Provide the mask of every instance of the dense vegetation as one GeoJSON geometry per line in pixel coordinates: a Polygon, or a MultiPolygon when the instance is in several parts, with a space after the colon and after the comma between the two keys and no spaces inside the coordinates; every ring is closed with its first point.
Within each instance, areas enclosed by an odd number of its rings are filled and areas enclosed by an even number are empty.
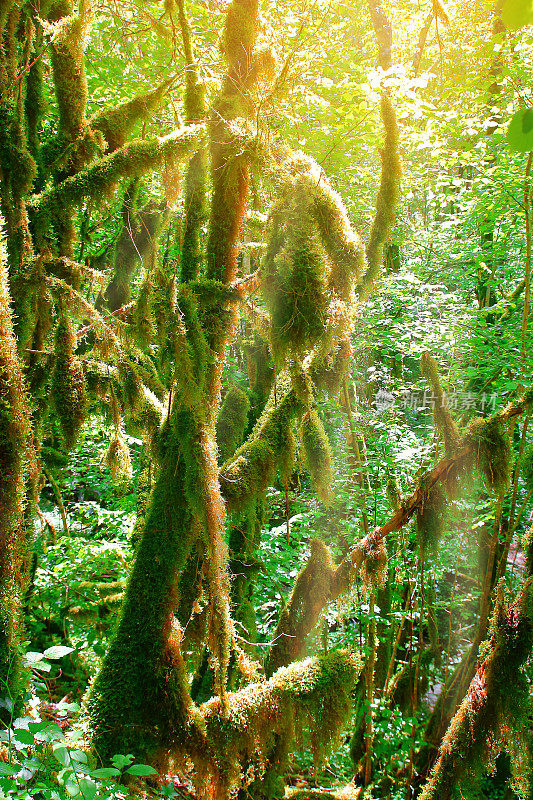
{"type": "Polygon", "coordinates": [[[273,800],[277,798],[533,798],[533,440],[529,422],[533,404],[531,285],[533,122],[533,3],[529,0],[416,1],[222,1],[0,0],[0,797],[47,800],[144,797],[273,800]]]}

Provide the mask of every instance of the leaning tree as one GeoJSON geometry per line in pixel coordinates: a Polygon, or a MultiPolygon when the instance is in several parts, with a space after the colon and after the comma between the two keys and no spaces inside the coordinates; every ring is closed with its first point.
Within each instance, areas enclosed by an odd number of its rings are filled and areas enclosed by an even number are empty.
{"type": "MultiPolygon", "coordinates": [[[[331,497],[332,465],[328,440],[316,405],[319,393],[342,393],[349,408],[350,335],[356,317],[377,280],[396,205],[400,172],[396,116],[389,94],[380,94],[384,136],[376,211],[366,245],[353,230],[344,207],[319,164],[269,131],[268,118],[290,75],[292,51],[284,65],[276,61],[256,0],[231,0],[219,39],[226,69],[215,92],[204,85],[183,0],[165,0],[161,16],[180,34],[184,58],[183,124],[160,138],[131,138],[176,88],[173,75],[151,91],[89,115],[85,49],[96,12],[90,0],[43,0],[38,7],[23,0],[0,1],[0,199],[5,241],[0,276],[0,594],[1,604],[0,677],[5,695],[15,707],[23,696],[20,643],[22,601],[30,575],[33,518],[40,489],[63,450],[72,447],[89,412],[108,409],[114,429],[106,460],[118,485],[132,470],[124,430],[139,430],[146,439],[134,539],[135,555],[112,642],[87,695],[84,714],[88,741],[103,764],[116,752],[131,753],[160,766],[170,763],[189,777],[200,797],[226,798],[245,786],[254,797],[274,797],[281,791],[280,776],[302,728],[307,730],[317,756],[338,735],[363,674],[365,699],[372,701],[375,646],[364,664],[357,655],[341,651],[305,660],[307,639],[328,602],[349,591],[359,570],[370,587],[380,585],[386,565],[385,537],[417,514],[421,530],[435,531],[442,485],[454,492],[459,472],[478,464],[493,488],[506,484],[509,456],[503,425],[530,407],[529,395],[492,419],[475,423],[463,436],[447,413],[439,415],[448,457],[425,477],[413,497],[403,499],[391,521],[364,536],[338,565],[323,542],[313,541],[309,562],[297,578],[264,665],[254,660],[252,594],[268,489],[278,476],[287,485],[298,444],[318,498],[327,503],[331,497]],[[254,334],[247,352],[252,400],[236,387],[220,392],[226,355],[241,315],[254,334]],[[122,186],[118,232],[99,258],[85,256],[91,219],[112,203],[116,187],[122,186]],[[146,200],[143,183],[155,172],[161,173],[167,201],[146,200]],[[42,137],[42,121],[51,94],[57,118],[42,137]]],[[[497,611],[494,652],[477,683],[492,675],[509,641],[509,626],[530,618],[525,598],[515,610],[497,611]]],[[[379,1],[368,2],[384,69],[391,64],[391,29],[379,1]]],[[[366,782],[369,778],[373,720],[368,712],[363,720],[366,782]]],[[[434,787],[449,774],[449,736],[432,778],[434,787]]],[[[428,356],[424,370],[435,391],[440,391],[436,367],[428,356]]],[[[475,701],[466,700],[454,727],[460,732],[475,701]]],[[[488,631],[490,581],[478,643],[488,631]]],[[[467,684],[475,671],[475,652],[461,676],[467,684]]],[[[520,650],[509,669],[517,675],[525,658],[520,650]]]]}

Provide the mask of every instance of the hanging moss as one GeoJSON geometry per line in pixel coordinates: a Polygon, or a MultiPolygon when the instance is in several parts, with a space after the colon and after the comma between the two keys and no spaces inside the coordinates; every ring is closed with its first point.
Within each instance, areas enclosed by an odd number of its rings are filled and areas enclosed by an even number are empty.
{"type": "Polygon", "coordinates": [[[336,346],[333,352],[330,353],[322,364],[318,365],[318,368],[311,371],[311,377],[319,389],[327,391],[331,399],[338,397],[345,378],[349,375],[352,359],[352,347],[349,339],[342,339],[336,346]]]}
{"type": "Polygon", "coordinates": [[[382,166],[380,186],[376,202],[376,211],[372,225],[366,251],[368,267],[357,287],[360,296],[365,296],[371,292],[382,264],[384,247],[393,225],[399,196],[399,188],[402,172],[401,161],[399,151],[399,132],[396,114],[391,99],[386,93],[382,91],[380,107],[385,136],[384,145],[380,153],[382,166]]]}
{"type": "Polygon", "coordinates": [[[135,126],[139,121],[148,119],[154,110],[160,105],[161,101],[167,92],[173,80],[163,82],[151,91],[140,95],[130,100],[115,106],[101,109],[89,119],[89,125],[94,129],[101,131],[107,143],[107,153],[111,153],[124,145],[131,134],[135,126]]]}
{"type": "Polygon", "coordinates": [[[361,240],[357,233],[353,231],[342,199],[331,187],[324,173],[319,183],[313,178],[308,178],[306,182],[309,190],[309,196],[312,200],[311,210],[320,232],[322,240],[332,264],[328,277],[329,285],[336,291],[340,298],[348,302],[352,299],[352,293],[355,281],[360,278],[366,263],[364,248],[361,240]]]}
{"type": "Polygon", "coordinates": [[[321,540],[313,539],[311,543],[311,553],[308,561],[297,577],[290,597],[280,616],[273,639],[275,646],[271,647],[265,665],[265,672],[268,677],[278,668],[289,664],[305,655],[307,635],[316,623],[321,612],[331,598],[334,589],[335,567],[330,550],[321,540]]]}
{"type": "Polygon", "coordinates": [[[141,210],[136,209],[137,181],[133,181],[125,193],[122,211],[123,224],[111,257],[113,276],[107,287],[104,295],[110,310],[114,311],[130,301],[132,284],[135,272],[140,262],[149,272],[155,259],[158,238],[169,220],[169,213],[162,208],[160,204],[150,202],[141,210]]]}
{"type": "MultiPolygon", "coordinates": [[[[4,187],[11,193],[12,200],[14,205],[30,192],[37,173],[37,168],[35,160],[27,149],[15,108],[3,99],[0,103],[0,162],[2,167],[4,187]]],[[[10,251],[10,260],[12,260],[10,251]]]]}
{"type": "Polygon", "coordinates": [[[272,388],[274,377],[274,369],[267,341],[254,332],[252,340],[245,344],[246,363],[249,383],[251,407],[249,417],[251,430],[264,408],[272,388]]]}
{"type": "Polygon", "coordinates": [[[223,474],[221,476],[221,485],[224,497],[232,509],[240,510],[249,502],[251,498],[259,495],[273,480],[275,473],[276,459],[271,447],[266,441],[257,440],[248,443],[238,450],[234,458],[229,465],[225,465],[223,474]]]}
{"type": "MultiPolygon", "coordinates": [[[[180,274],[182,283],[199,278],[203,260],[202,245],[202,228],[206,218],[206,199],[208,179],[208,157],[207,148],[203,147],[191,158],[185,173],[183,200],[183,221],[180,231],[180,274]]],[[[200,78],[197,63],[193,52],[191,30],[185,7],[185,1],[178,2],[178,11],[182,35],[184,52],[187,68],[185,79],[184,108],[187,123],[200,122],[205,118],[207,111],[204,85],[200,78]]]]}
{"type": "Polygon", "coordinates": [[[321,421],[316,411],[310,410],[305,413],[302,419],[300,427],[300,437],[306,465],[311,479],[311,483],[318,496],[324,503],[329,504],[333,498],[332,486],[333,482],[333,469],[330,444],[321,421]]]}
{"type": "Polygon", "coordinates": [[[398,511],[401,506],[403,499],[403,492],[397,476],[390,474],[388,477],[386,487],[386,492],[388,501],[393,511],[398,511]]]}
{"type": "Polygon", "coordinates": [[[461,443],[472,448],[474,461],[479,471],[484,475],[488,488],[496,492],[507,488],[509,484],[511,475],[511,448],[509,438],[504,428],[504,423],[499,415],[486,419],[480,418],[472,420],[461,443]]]}
{"type": "Polygon", "coordinates": [[[231,591],[231,599],[234,619],[237,623],[237,633],[244,638],[243,649],[254,655],[253,643],[256,639],[256,616],[253,601],[253,594],[255,581],[260,565],[258,554],[265,511],[265,502],[263,498],[260,498],[240,515],[233,516],[229,537],[229,569],[232,576],[231,591]]]}
{"type": "Polygon", "coordinates": [[[265,491],[274,479],[277,460],[287,447],[287,432],[300,407],[293,392],[289,392],[276,404],[272,393],[262,415],[256,424],[250,439],[238,450],[230,461],[222,466],[220,473],[221,490],[229,510],[241,510],[251,501],[265,491]]]}
{"type": "Polygon", "coordinates": [[[429,678],[428,671],[435,657],[434,651],[430,648],[425,648],[421,654],[415,653],[394,675],[389,685],[387,697],[391,708],[398,707],[403,713],[411,714],[412,701],[415,694],[414,690],[415,678],[418,668],[418,680],[416,692],[417,703],[418,707],[429,686],[429,678]]]}
{"type": "Polygon", "coordinates": [[[440,383],[438,372],[438,366],[435,359],[429,352],[425,352],[421,357],[421,371],[431,386],[433,393],[433,416],[435,424],[443,436],[446,456],[450,456],[457,450],[460,437],[458,429],[449,410],[445,394],[440,383]]]}
{"type": "Polygon", "coordinates": [[[289,428],[286,433],[286,441],[285,446],[282,450],[277,460],[277,467],[280,480],[283,486],[287,486],[293,477],[296,466],[298,442],[293,430],[289,428]]]}
{"type": "Polygon", "coordinates": [[[248,398],[245,392],[234,384],[228,390],[225,396],[218,415],[216,426],[216,436],[220,462],[224,462],[233,455],[241,443],[247,424],[250,405],[248,398]]]}
{"type": "Polygon", "coordinates": [[[435,551],[439,542],[442,537],[444,520],[443,516],[446,500],[445,495],[440,483],[436,483],[425,496],[422,503],[417,509],[417,536],[421,550],[425,552],[429,549],[435,551]]]}
{"type": "Polygon", "coordinates": [[[77,343],[76,337],[69,319],[63,315],[58,322],[55,335],[55,361],[51,381],[51,396],[61,427],[66,447],[70,450],[75,443],[80,429],[86,417],[88,401],[83,369],[79,359],[75,354],[77,343]]]}
{"type": "Polygon", "coordinates": [[[26,84],[25,109],[27,122],[28,138],[28,145],[33,158],[38,162],[38,156],[40,143],[39,138],[39,125],[48,107],[45,97],[43,81],[43,68],[42,61],[38,60],[29,68],[26,84]]]}
{"type": "Polygon", "coordinates": [[[157,439],[159,435],[159,431],[164,414],[164,408],[157,396],[143,385],[141,387],[140,398],[132,420],[135,426],[145,437],[147,447],[152,457],[157,457],[158,450],[157,439]]]}
{"type": "Polygon", "coordinates": [[[533,442],[525,448],[522,459],[521,466],[522,477],[528,491],[533,490],[533,442]]]}
{"type": "Polygon", "coordinates": [[[326,324],[326,315],[329,304],[329,295],[327,287],[327,263],[324,250],[317,233],[306,218],[301,216],[301,203],[296,198],[291,213],[284,214],[282,218],[274,221],[271,238],[262,265],[262,290],[266,305],[271,315],[271,340],[275,353],[282,358],[293,349],[297,354],[307,351],[324,335],[326,324]]]}
{"type": "Polygon", "coordinates": [[[364,591],[367,592],[371,589],[381,588],[385,585],[387,578],[387,573],[388,555],[385,540],[381,539],[376,542],[370,540],[367,546],[362,548],[363,556],[363,560],[360,569],[361,578],[364,591]]]}
{"type": "Polygon", "coordinates": [[[124,438],[120,433],[116,433],[111,441],[105,457],[105,461],[110,471],[113,484],[117,493],[122,494],[125,492],[131,483],[133,475],[129,448],[124,438]]]}
{"type": "Polygon", "coordinates": [[[206,194],[207,188],[207,153],[204,146],[191,159],[186,170],[184,182],[184,209],[185,213],[181,236],[180,260],[181,280],[185,282],[198,279],[203,261],[202,244],[202,228],[206,220],[207,214],[206,194]]]}

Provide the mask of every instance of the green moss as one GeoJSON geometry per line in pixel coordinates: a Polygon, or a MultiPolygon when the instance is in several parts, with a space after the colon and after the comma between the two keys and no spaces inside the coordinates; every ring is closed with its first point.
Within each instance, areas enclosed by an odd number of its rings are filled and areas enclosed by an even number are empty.
{"type": "Polygon", "coordinates": [[[29,68],[26,84],[25,109],[27,122],[28,138],[28,145],[33,158],[38,162],[38,154],[40,145],[39,138],[39,124],[48,107],[45,97],[43,79],[43,68],[42,61],[38,60],[29,68]]]}
{"type": "Polygon", "coordinates": [[[318,496],[324,503],[329,504],[333,498],[332,486],[333,482],[333,469],[330,444],[321,421],[316,411],[310,410],[305,413],[302,419],[300,429],[300,435],[305,462],[311,479],[312,486],[318,496]]]}
{"type": "MultiPolygon", "coordinates": [[[[184,220],[181,232],[180,253],[180,272],[182,282],[196,280],[199,276],[203,262],[202,241],[202,228],[206,220],[207,212],[206,196],[207,186],[207,154],[206,149],[202,147],[191,159],[186,170],[184,184],[184,220]]],[[[200,117],[193,117],[194,120],[200,117]]]]}
{"type": "Polygon", "coordinates": [[[2,237],[2,219],[0,215],[0,690],[2,697],[9,697],[14,703],[13,713],[19,713],[23,683],[23,676],[21,658],[22,651],[20,639],[22,628],[22,594],[26,587],[29,536],[24,517],[25,494],[28,484],[36,480],[36,473],[30,423],[30,411],[13,328],[4,243],[2,237]]]}
{"type": "Polygon", "coordinates": [[[401,506],[403,495],[401,487],[398,478],[394,475],[390,474],[388,477],[386,487],[386,492],[388,501],[393,511],[398,511],[401,506]]]}
{"type": "Polygon", "coordinates": [[[110,471],[113,484],[117,493],[123,494],[131,483],[133,475],[129,448],[124,438],[117,432],[111,441],[105,457],[105,461],[110,471]]]}
{"type": "Polygon", "coordinates": [[[417,652],[399,669],[390,682],[387,695],[390,707],[397,707],[406,714],[410,714],[414,695],[414,686],[418,663],[418,682],[416,694],[418,707],[429,685],[428,671],[435,655],[431,648],[426,648],[419,656],[417,652]]]}
{"type": "Polygon", "coordinates": [[[323,362],[317,365],[317,368],[311,371],[311,375],[312,379],[319,389],[327,391],[331,399],[337,398],[341,390],[344,380],[349,376],[352,359],[352,348],[349,339],[342,339],[335,347],[333,352],[329,354],[323,362]]]}
{"type": "Polygon", "coordinates": [[[177,661],[178,653],[170,624],[176,576],[184,567],[194,539],[194,530],[190,509],[185,496],[184,466],[178,437],[171,421],[169,435],[159,478],[153,490],[134,564],[127,586],[116,633],[87,697],[86,706],[89,727],[96,752],[105,764],[116,752],[133,753],[139,760],[152,758],[173,726],[188,728],[193,711],[177,661]]]}
{"type": "MultiPolygon", "coordinates": [[[[258,5],[257,0],[233,0],[228,10],[224,27],[222,39],[222,50],[230,67],[238,71],[243,61],[249,60],[257,37],[258,21],[258,5]]],[[[245,68],[250,69],[250,64],[246,63],[245,68]]]]}
{"type": "Polygon", "coordinates": [[[424,352],[421,358],[421,372],[430,384],[434,395],[433,416],[435,424],[443,436],[446,456],[450,456],[457,450],[460,438],[458,430],[447,405],[446,398],[439,380],[437,360],[428,352],[424,352]]]}
{"type": "Polygon", "coordinates": [[[316,623],[321,612],[334,593],[335,567],[330,550],[321,540],[313,539],[311,543],[311,552],[307,564],[298,575],[289,599],[279,618],[272,644],[265,665],[265,672],[268,676],[281,666],[285,666],[305,655],[308,634],[316,623]]]}
{"type": "MultiPolygon", "coordinates": [[[[267,768],[267,780],[276,782],[271,770],[280,775],[285,767],[297,730],[304,726],[308,728],[316,760],[324,756],[327,747],[337,740],[351,705],[350,694],[361,670],[361,662],[357,657],[338,650],[327,655],[292,664],[279,670],[266,682],[252,684],[238,692],[228,695],[229,713],[227,720],[221,717],[219,701],[215,699],[203,705],[200,710],[205,721],[207,740],[214,752],[218,753],[219,785],[223,786],[228,796],[241,785],[249,783],[267,768]],[[247,765],[247,776],[243,775],[240,765],[247,765]]],[[[207,783],[205,774],[191,776],[198,788],[207,783]]],[[[254,796],[258,796],[261,780],[254,787],[254,796]]]]}
{"type": "Polygon", "coordinates": [[[142,263],[148,271],[154,260],[158,238],[169,220],[169,214],[159,204],[149,203],[139,212],[136,207],[137,181],[133,181],[125,193],[122,211],[123,225],[116,242],[111,257],[113,276],[105,291],[105,298],[109,307],[113,311],[128,303],[131,298],[131,287],[137,266],[142,263]]]}
{"type": "Polygon", "coordinates": [[[288,432],[294,419],[301,410],[301,406],[293,390],[289,389],[287,376],[279,375],[278,380],[279,395],[275,399],[273,391],[247,442],[237,451],[232,459],[221,467],[220,474],[221,490],[229,511],[241,510],[256,497],[263,493],[273,480],[278,459],[286,451],[288,440],[288,432]]]}
{"type": "Polygon", "coordinates": [[[63,18],[56,24],[55,33],[50,47],[55,93],[59,110],[60,132],[71,142],[81,133],[85,120],[85,113],[88,94],[84,55],[88,30],[93,17],[88,3],[82,0],[77,11],[63,18]]]}
{"type": "Polygon", "coordinates": [[[89,125],[94,129],[101,131],[107,143],[107,152],[111,153],[124,145],[131,134],[137,122],[148,119],[154,110],[158,107],[173,81],[165,81],[153,90],[138,96],[130,100],[115,106],[99,110],[89,120],[89,125]]]}
{"type": "Polygon", "coordinates": [[[294,207],[279,220],[275,221],[270,241],[262,265],[262,289],[266,304],[271,316],[271,339],[274,352],[282,358],[289,352],[303,353],[316,344],[325,331],[329,296],[326,279],[327,273],[327,260],[319,237],[306,218],[301,216],[301,197],[294,200],[294,207]]]}
{"type": "Polygon", "coordinates": [[[160,139],[132,141],[77,174],[67,178],[57,186],[46,190],[32,200],[31,208],[37,231],[44,236],[50,225],[58,220],[65,211],[78,205],[86,198],[99,201],[111,191],[119,179],[139,177],[158,168],[165,162],[177,162],[190,155],[198,145],[203,135],[203,127],[197,125],[178,130],[160,139]]]}
{"type": "Polygon", "coordinates": [[[510,482],[511,464],[511,450],[509,438],[504,428],[504,423],[499,415],[486,419],[479,418],[472,420],[461,443],[472,448],[474,461],[478,469],[485,477],[488,488],[494,491],[506,490],[510,482]]]}
{"type": "Polygon", "coordinates": [[[524,755],[527,751],[530,706],[528,681],[523,668],[533,645],[533,624],[531,598],[531,581],[525,581],[518,599],[510,609],[505,608],[501,594],[496,605],[492,622],[490,640],[483,649],[482,660],[466,694],[443,739],[432,774],[421,795],[421,800],[449,800],[453,788],[461,785],[467,777],[479,777],[482,767],[492,765],[499,752],[506,749],[511,756],[516,782],[522,783],[522,790],[530,768],[529,763],[524,761],[524,755]]]}
{"type": "Polygon", "coordinates": [[[137,475],[137,486],[136,519],[130,537],[133,548],[137,548],[144,529],[146,514],[149,507],[151,493],[155,482],[154,473],[154,466],[152,462],[152,452],[148,453],[146,448],[142,449],[139,461],[139,467],[137,475]]]}
{"type": "Polygon", "coordinates": [[[72,449],[87,412],[88,402],[85,380],[82,366],[80,360],[75,354],[77,343],[76,337],[69,319],[65,316],[61,316],[57,326],[55,336],[55,359],[51,382],[51,396],[57,416],[59,420],[66,447],[72,449]]]}
{"type": "Polygon", "coordinates": [[[219,460],[223,463],[234,454],[241,442],[247,426],[250,403],[245,392],[234,384],[227,390],[219,412],[216,425],[216,435],[219,454],[219,460]]]}
{"type": "MultiPolygon", "coordinates": [[[[6,188],[10,193],[14,205],[30,192],[37,173],[36,162],[28,150],[15,109],[4,99],[0,104],[0,162],[2,166],[3,180],[6,188]]],[[[10,261],[13,260],[10,253],[10,261]]]]}
{"type": "Polygon", "coordinates": [[[270,485],[275,475],[276,459],[274,452],[266,441],[256,440],[247,443],[239,449],[229,465],[225,465],[220,477],[222,493],[229,507],[233,510],[240,510],[248,504],[251,498],[256,497],[270,485]]]}
{"type": "Polygon", "coordinates": [[[522,459],[521,467],[522,477],[528,491],[533,490],[533,442],[525,448],[522,459]]]}
{"type": "Polygon", "coordinates": [[[390,97],[382,91],[380,109],[385,135],[384,145],[381,154],[381,177],[380,186],[376,202],[376,210],[366,251],[368,267],[357,287],[359,295],[364,296],[371,292],[382,264],[384,247],[393,225],[399,196],[399,188],[402,172],[401,161],[399,151],[399,130],[395,110],[390,97]]]}
{"type": "Polygon", "coordinates": [[[387,571],[388,555],[385,540],[381,539],[376,542],[371,541],[362,548],[363,555],[363,559],[360,570],[363,587],[366,593],[371,588],[379,588],[384,586],[387,579],[387,571]]]}
{"type": "Polygon", "coordinates": [[[440,540],[443,534],[443,526],[444,522],[443,515],[446,500],[444,492],[440,484],[436,483],[425,496],[423,501],[417,510],[417,534],[420,546],[423,551],[430,550],[435,551],[440,540]]]}
{"type": "Polygon", "coordinates": [[[260,566],[258,555],[261,539],[261,532],[264,520],[265,502],[263,498],[258,498],[250,507],[240,514],[233,517],[229,537],[229,569],[232,576],[231,591],[231,599],[233,610],[233,616],[237,623],[237,633],[245,639],[243,646],[246,651],[253,653],[253,643],[256,638],[256,616],[253,601],[253,593],[256,576],[260,566]]]}
{"type": "Polygon", "coordinates": [[[365,253],[361,238],[352,230],[342,198],[333,191],[325,176],[318,184],[311,176],[306,180],[310,198],[312,198],[311,213],[316,221],[322,240],[332,264],[328,277],[328,282],[335,290],[341,299],[350,302],[355,281],[359,279],[365,266],[365,253]]]}

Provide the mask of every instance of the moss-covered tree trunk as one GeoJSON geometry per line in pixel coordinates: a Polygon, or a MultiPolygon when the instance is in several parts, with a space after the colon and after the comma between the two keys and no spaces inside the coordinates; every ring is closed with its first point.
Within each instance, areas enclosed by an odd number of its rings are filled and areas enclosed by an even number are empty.
{"type": "Polygon", "coordinates": [[[29,559],[31,551],[31,525],[25,517],[26,495],[31,495],[35,488],[36,468],[30,422],[29,407],[13,329],[11,303],[8,285],[7,260],[2,233],[3,221],[0,215],[0,689],[2,714],[8,717],[20,710],[21,696],[23,689],[21,650],[22,602],[29,572],[29,559]]]}

